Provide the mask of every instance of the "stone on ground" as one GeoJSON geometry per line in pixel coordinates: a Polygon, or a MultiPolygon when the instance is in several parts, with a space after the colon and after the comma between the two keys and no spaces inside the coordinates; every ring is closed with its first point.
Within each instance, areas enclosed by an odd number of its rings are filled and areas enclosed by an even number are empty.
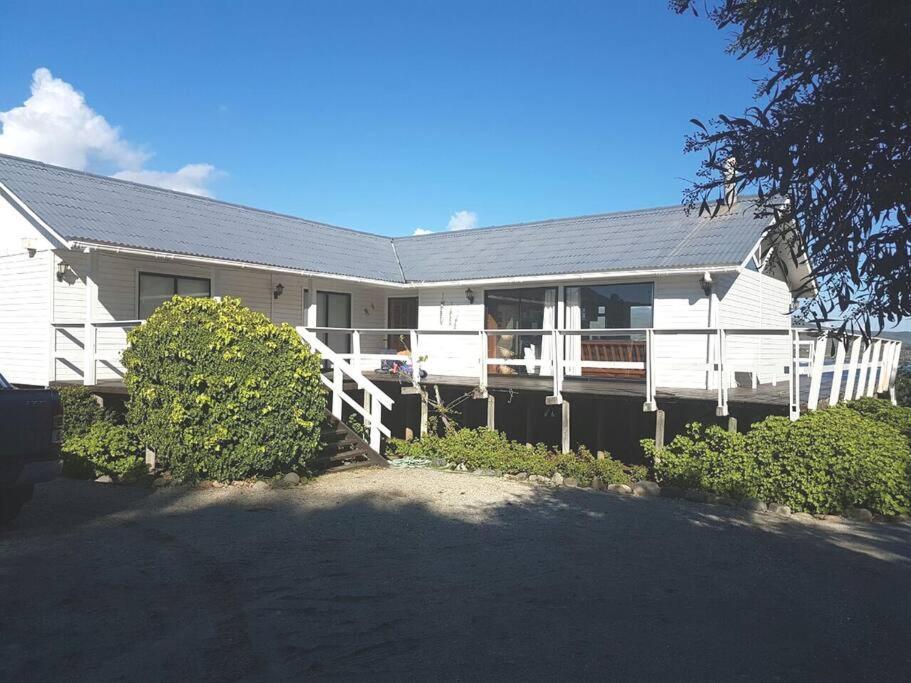
{"type": "Polygon", "coordinates": [[[844,511],[844,516],[852,521],[869,522],[873,522],[873,515],[871,511],[863,508],[849,508],[844,511]]]}
{"type": "Polygon", "coordinates": [[[633,489],[629,486],[625,484],[610,484],[607,488],[608,491],[615,493],[625,494],[629,494],[633,493],[633,489]]]}
{"type": "Polygon", "coordinates": [[[740,507],[746,510],[756,512],[765,512],[768,510],[768,506],[764,501],[754,498],[746,498],[740,502],[740,507]]]}
{"type": "Polygon", "coordinates": [[[115,480],[109,475],[101,475],[95,479],[95,483],[111,484],[115,480]]]}
{"type": "Polygon", "coordinates": [[[636,496],[655,496],[660,495],[660,488],[657,483],[648,481],[640,481],[632,485],[632,493],[636,496]]]}
{"type": "Polygon", "coordinates": [[[556,485],[564,485],[564,476],[559,472],[555,472],[552,478],[552,482],[556,485]]]}
{"type": "Polygon", "coordinates": [[[257,480],[252,486],[253,490],[260,491],[269,490],[270,486],[267,482],[262,480],[257,480]]]}
{"type": "Polygon", "coordinates": [[[283,481],[288,484],[298,484],[300,481],[300,477],[297,473],[289,472],[284,475],[283,481]]]}
{"type": "Polygon", "coordinates": [[[771,513],[783,516],[788,516],[792,514],[791,508],[787,505],[776,503],[769,503],[768,506],[768,511],[771,513]]]}

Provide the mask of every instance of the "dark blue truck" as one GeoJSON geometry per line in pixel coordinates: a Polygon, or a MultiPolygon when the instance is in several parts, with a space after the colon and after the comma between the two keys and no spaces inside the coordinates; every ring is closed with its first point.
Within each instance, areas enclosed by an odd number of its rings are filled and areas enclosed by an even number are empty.
{"type": "Polygon", "coordinates": [[[56,391],[41,389],[25,389],[13,388],[0,374],[0,524],[8,522],[16,516],[24,503],[30,500],[35,484],[52,480],[59,475],[61,468],[60,449],[62,437],[63,415],[60,399],[56,391]]]}

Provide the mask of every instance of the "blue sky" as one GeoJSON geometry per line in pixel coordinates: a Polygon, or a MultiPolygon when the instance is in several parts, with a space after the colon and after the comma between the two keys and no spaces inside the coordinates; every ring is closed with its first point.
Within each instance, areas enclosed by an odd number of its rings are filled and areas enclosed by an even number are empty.
{"type": "Polygon", "coordinates": [[[199,182],[217,198],[385,234],[409,234],[417,228],[442,230],[459,210],[466,223],[485,225],[678,203],[684,183],[694,172],[699,159],[681,152],[690,117],[740,110],[752,97],[751,78],[762,73],[762,65],[737,61],[723,52],[727,37],[703,19],[673,14],[662,0],[637,2],[333,3],[36,3],[8,2],[0,32],[0,113],[23,107],[35,70],[42,67],[85,96],[85,106],[105,119],[140,161],[124,161],[123,154],[88,155],[87,170],[148,179],[143,173],[173,173],[188,164],[208,164],[199,182]]]}

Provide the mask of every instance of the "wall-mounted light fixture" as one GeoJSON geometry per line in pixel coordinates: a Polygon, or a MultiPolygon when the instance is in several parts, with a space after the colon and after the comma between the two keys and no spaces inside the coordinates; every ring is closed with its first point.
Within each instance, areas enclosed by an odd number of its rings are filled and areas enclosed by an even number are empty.
{"type": "Polygon", "coordinates": [[[61,282],[63,281],[66,275],[68,269],[68,265],[65,262],[61,261],[56,264],[56,272],[57,280],[61,282]]]}
{"type": "Polygon", "coordinates": [[[279,283],[275,285],[273,292],[273,298],[277,300],[282,294],[284,290],[283,284],[279,283]]]}
{"type": "Polygon", "coordinates": [[[700,285],[702,289],[706,296],[709,296],[712,290],[713,285],[713,281],[712,277],[710,273],[706,271],[702,276],[700,280],[700,285]]]}
{"type": "Polygon", "coordinates": [[[465,290],[465,296],[469,304],[473,304],[474,303],[475,295],[472,289],[470,287],[465,290]]]}

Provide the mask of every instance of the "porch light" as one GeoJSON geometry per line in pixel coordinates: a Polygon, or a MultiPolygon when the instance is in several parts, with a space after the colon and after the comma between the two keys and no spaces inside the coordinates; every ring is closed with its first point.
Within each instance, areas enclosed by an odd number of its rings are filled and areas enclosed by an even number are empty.
{"type": "Polygon", "coordinates": [[[713,281],[712,277],[710,273],[706,271],[703,275],[700,280],[700,284],[702,289],[706,296],[710,295],[711,291],[712,291],[713,281]]]}
{"type": "Polygon", "coordinates": [[[469,304],[473,304],[475,296],[473,291],[470,287],[465,290],[465,296],[469,304]]]}
{"type": "Polygon", "coordinates": [[[65,262],[61,261],[56,264],[56,272],[57,280],[62,282],[68,270],[68,266],[65,262]]]}
{"type": "Polygon", "coordinates": [[[279,283],[275,285],[273,292],[273,298],[278,299],[282,294],[284,290],[283,284],[279,283]]]}

